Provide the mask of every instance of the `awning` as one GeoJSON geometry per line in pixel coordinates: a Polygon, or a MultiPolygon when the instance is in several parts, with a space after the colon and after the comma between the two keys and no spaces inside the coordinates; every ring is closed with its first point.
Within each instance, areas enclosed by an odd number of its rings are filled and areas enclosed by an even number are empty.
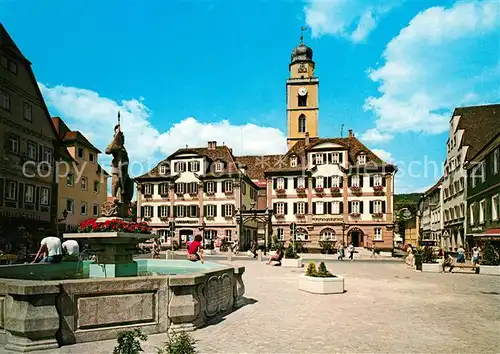
{"type": "Polygon", "coordinates": [[[480,233],[467,234],[466,236],[472,237],[475,238],[481,238],[495,240],[500,240],[500,228],[491,228],[487,230],[480,233]]]}

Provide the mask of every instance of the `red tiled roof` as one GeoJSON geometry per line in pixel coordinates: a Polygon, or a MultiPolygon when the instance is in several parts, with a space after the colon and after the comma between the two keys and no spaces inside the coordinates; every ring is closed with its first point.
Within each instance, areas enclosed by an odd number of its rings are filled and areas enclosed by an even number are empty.
{"type": "Polygon", "coordinates": [[[464,134],[462,140],[462,146],[468,146],[466,157],[466,161],[470,161],[495,137],[500,133],[500,104],[494,104],[492,105],[475,106],[465,107],[459,107],[454,110],[453,116],[460,115],[461,117],[458,124],[458,129],[464,129],[464,134]]]}

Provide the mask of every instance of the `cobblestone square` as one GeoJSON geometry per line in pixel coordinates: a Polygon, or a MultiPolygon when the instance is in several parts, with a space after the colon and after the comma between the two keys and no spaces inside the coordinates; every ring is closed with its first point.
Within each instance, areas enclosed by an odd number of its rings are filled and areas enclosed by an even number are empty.
{"type": "MultiPolygon", "coordinates": [[[[300,292],[297,288],[297,276],[305,270],[266,266],[264,262],[240,260],[232,263],[248,267],[244,277],[248,304],[229,315],[221,321],[194,332],[199,353],[432,353],[436,352],[443,353],[498,353],[500,333],[500,283],[498,277],[477,275],[469,273],[442,274],[422,273],[407,269],[402,261],[348,261],[327,263],[329,269],[336,274],[344,276],[346,293],[337,295],[316,295],[300,292]]],[[[111,353],[115,340],[64,347],[50,353],[111,353]]],[[[156,353],[156,347],[166,339],[166,335],[152,335],[143,347],[146,353],[156,353]]]]}

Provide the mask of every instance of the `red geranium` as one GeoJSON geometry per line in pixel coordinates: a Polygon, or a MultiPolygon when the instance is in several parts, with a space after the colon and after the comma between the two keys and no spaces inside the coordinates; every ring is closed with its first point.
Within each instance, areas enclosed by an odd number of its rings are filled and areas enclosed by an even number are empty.
{"type": "Polygon", "coordinates": [[[82,222],[78,227],[77,232],[81,233],[98,232],[121,232],[136,233],[140,233],[151,234],[151,229],[146,222],[130,222],[118,219],[107,220],[104,222],[97,222],[96,219],[89,219],[82,222]]]}

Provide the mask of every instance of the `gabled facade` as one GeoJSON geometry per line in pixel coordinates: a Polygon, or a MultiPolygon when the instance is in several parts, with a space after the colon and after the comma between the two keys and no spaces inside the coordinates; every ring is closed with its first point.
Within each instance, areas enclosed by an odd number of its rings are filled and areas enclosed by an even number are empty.
{"type": "Polygon", "coordinates": [[[440,178],[436,184],[427,190],[421,198],[419,202],[419,222],[420,226],[419,235],[420,240],[430,244],[440,245],[441,241],[441,235],[443,227],[443,219],[442,215],[443,211],[442,204],[443,200],[442,195],[442,186],[443,178],[440,178]]]}
{"type": "Polygon", "coordinates": [[[283,158],[284,166],[274,165],[265,172],[267,183],[267,207],[273,210],[272,226],[274,235],[287,242],[292,236],[290,230],[290,223],[297,223],[296,239],[304,241],[307,247],[316,249],[320,248],[319,241],[339,241],[361,247],[369,247],[373,245],[380,250],[392,250],[393,244],[393,182],[394,166],[386,164],[361,143],[350,131],[347,138],[306,138],[297,142],[283,158]]]}
{"type": "Polygon", "coordinates": [[[468,237],[468,241],[469,247],[485,240],[489,239],[497,243],[500,241],[500,199],[500,105],[489,106],[477,107],[478,112],[475,114],[483,116],[482,120],[486,127],[481,131],[477,131],[478,136],[476,138],[474,148],[470,150],[470,155],[465,166],[467,175],[467,203],[468,207],[466,228],[468,237]]]}
{"type": "Polygon", "coordinates": [[[57,215],[57,192],[55,164],[59,157],[61,145],[31,68],[31,64],[23,55],[3,26],[0,23],[0,135],[4,144],[0,157],[0,234],[4,241],[12,244],[22,242],[22,237],[28,233],[36,240],[41,236],[44,230],[53,229],[57,215]]]}
{"type": "Polygon", "coordinates": [[[166,239],[169,221],[176,221],[176,238],[182,247],[190,237],[199,233],[204,235],[205,242],[213,241],[218,237],[225,237],[231,241],[239,239],[241,244],[249,245],[252,238],[257,236],[257,226],[255,222],[248,222],[240,227],[237,211],[241,209],[246,210],[256,207],[259,188],[248,176],[243,165],[237,163],[230,148],[226,146],[217,146],[216,141],[211,141],[206,148],[191,148],[180,149],[156,166],[153,170],[142,176],[135,178],[138,183],[137,216],[139,220],[146,221],[161,236],[162,242],[166,239]]]}
{"type": "Polygon", "coordinates": [[[97,219],[100,215],[100,209],[102,204],[106,201],[108,173],[99,165],[99,154],[102,152],[93,145],[78,131],[71,131],[60,117],[53,117],[52,121],[57,132],[61,140],[66,153],[65,155],[61,154],[59,165],[58,202],[58,216],[67,213],[67,217],[60,222],[58,226],[63,231],[72,231],[83,221],[92,217],[97,219]]]}

